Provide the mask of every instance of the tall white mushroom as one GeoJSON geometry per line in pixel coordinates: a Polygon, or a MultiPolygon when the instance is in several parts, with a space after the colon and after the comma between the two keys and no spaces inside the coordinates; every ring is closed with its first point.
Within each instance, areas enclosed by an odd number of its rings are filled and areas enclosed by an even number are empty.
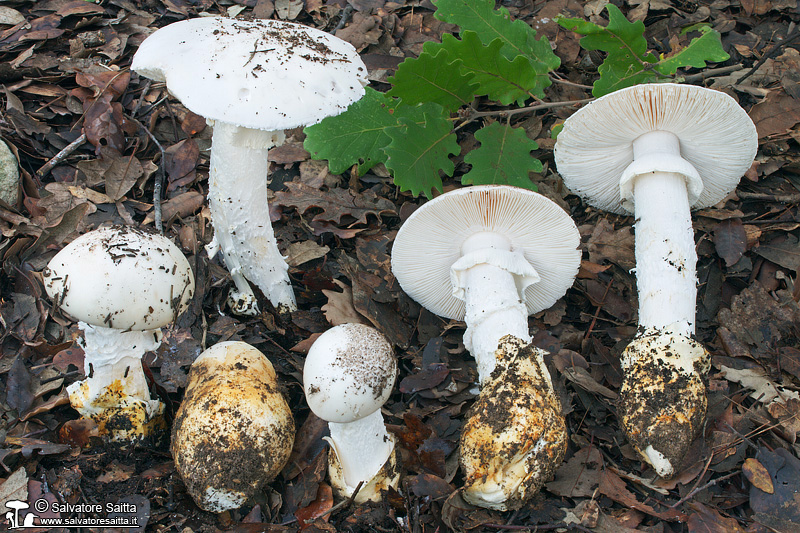
{"type": "Polygon", "coordinates": [[[268,150],[283,143],[285,129],[315,124],[326,117],[339,114],[364,94],[367,70],[354,48],[348,43],[322,31],[293,23],[270,20],[242,21],[217,17],[205,17],[186,20],[165,26],[146,38],[134,55],[132,69],[142,75],[166,83],[168,90],[190,110],[206,118],[213,128],[208,197],[215,234],[208,252],[212,257],[220,247],[236,288],[231,295],[234,312],[251,315],[257,311],[255,298],[247,280],[255,283],[279,311],[294,311],[296,306],[286,264],[277,247],[267,207],[268,150]]]}
{"type": "Polygon", "coordinates": [[[710,367],[710,356],[692,337],[695,332],[696,283],[696,256],[690,210],[714,205],[736,188],[740,178],[751,165],[758,147],[755,125],[734,99],[723,93],[697,86],[666,83],[641,85],[614,92],[587,105],[567,119],[555,145],[555,161],[567,187],[595,207],[616,213],[635,215],[636,272],[639,300],[639,332],[621,356],[624,375],[618,410],[629,441],[660,476],[672,476],[705,418],[707,402],[704,380],[710,367]]]}
{"type": "Polygon", "coordinates": [[[404,291],[428,310],[443,317],[466,321],[464,344],[476,359],[482,391],[461,437],[461,462],[465,472],[464,498],[474,504],[497,509],[517,508],[540,487],[561,461],[566,450],[566,425],[543,358],[544,352],[538,349],[522,350],[530,341],[527,316],[552,306],[571,287],[580,265],[579,234],[568,214],[550,200],[534,192],[507,186],[474,186],[449,192],[423,205],[408,218],[398,232],[392,250],[392,270],[404,291]]]}
{"type": "Polygon", "coordinates": [[[43,272],[45,290],[56,306],[78,319],[84,334],[81,344],[84,350],[84,371],[87,379],[68,386],[71,405],[83,415],[96,421],[101,434],[115,441],[132,441],[151,435],[155,429],[166,427],[163,418],[164,405],[158,399],[151,399],[141,360],[145,352],[155,350],[161,343],[161,328],[172,322],[187,308],[194,291],[194,278],[188,262],[177,246],[164,236],[125,226],[109,226],[92,231],[78,237],[53,257],[43,272]]]}
{"type": "Polygon", "coordinates": [[[396,378],[397,366],[391,345],[383,335],[372,327],[359,324],[343,324],[328,330],[317,338],[308,353],[303,370],[304,390],[309,407],[321,419],[328,421],[330,437],[329,473],[332,487],[340,498],[349,498],[361,482],[361,487],[355,498],[356,503],[381,500],[381,491],[397,486],[400,475],[397,465],[394,436],[387,432],[380,408],[388,400],[396,378]]]}

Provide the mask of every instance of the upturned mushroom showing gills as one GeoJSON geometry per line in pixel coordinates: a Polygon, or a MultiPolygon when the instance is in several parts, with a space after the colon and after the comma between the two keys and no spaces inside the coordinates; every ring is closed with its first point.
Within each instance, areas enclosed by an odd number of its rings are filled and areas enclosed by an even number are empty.
{"type": "Polygon", "coordinates": [[[326,117],[339,114],[364,94],[367,70],[354,48],[348,43],[322,31],[297,24],[272,20],[243,21],[217,17],[203,17],[173,23],[148,36],[134,55],[132,69],[143,76],[166,83],[168,91],[193,112],[206,118],[213,127],[208,196],[215,235],[208,252],[211,257],[220,247],[236,288],[231,295],[233,312],[254,315],[258,310],[254,294],[247,281],[253,282],[280,312],[293,311],[297,308],[286,264],[278,249],[267,207],[268,149],[284,143],[284,129],[315,124],[326,117]]]}
{"type": "Polygon", "coordinates": [[[735,189],[741,176],[749,169],[758,147],[755,125],[732,97],[720,92],[696,86],[666,83],[634,86],[601,97],[568,117],[555,145],[555,161],[566,186],[592,206],[620,214],[634,214],[636,266],[639,307],[639,333],[622,354],[623,381],[619,401],[619,414],[627,437],[639,454],[663,477],[672,477],[703,422],[707,406],[705,379],[710,366],[710,354],[694,339],[697,286],[695,245],[690,210],[714,205],[735,189]]]}
{"type": "Polygon", "coordinates": [[[135,441],[154,434],[156,430],[166,428],[163,418],[164,405],[158,399],[151,399],[141,360],[145,352],[155,350],[161,343],[161,328],[172,322],[188,305],[194,291],[194,278],[188,262],[176,245],[163,236],[124,226],[110,226],[92,231],[78,237],[54,256],[43,272],[44,286],[54,305],[76,318],[84,336],[80,342],[84,351],[84,371],[87,378],[67,387],[71,405],[85,417],[96,420],[101,434],[113,441],[135,441]]]}
{"type": "Polygon", "coordinates": [[[360,489],[353,500],[357,503],[381,500],[381,491],[397,487],[400,476],[395,448],[395,437],[387,432],[380,409],[389,397],[396,378],[397,366],[391,345],[383,335],[373,328],[359,324],[343,324],[328,330],[317,338],[308,353],[303,370],[304,389],[308,406],[319,417],[328,422],[330,433],[329,475],[332,487],[339,498],[350,498],[361,483],[360,489]]]}
{"type": "Polygon", "coordinates": [[[466,475],[463,497],[470,503],[496,509],[518,508],[541,487],[561,461],[566,450],[566,425],[543,358],[545,352],[532,347],[524,351],[515,343],[529,344],[528,316],[552,306],[571,287],[580,265],[579,232],[567,213],[552,201],[532,191],[506,186],[473,186],[448,192],[422,205],[402,224],[392,248],[392,271],[405,292],[431,312],[447,318],[466,321],[464,345],[476,359],[482,389],[461,438],[461,464],[466,475]]]}
{"type": "Polygon", "coordinates": [[[203,352],[191,365],[188,387],[173,424],[171,448],[176,468],[197,505],[206,511],[219,512],[240,507],[266,484],[273,480],[287,463],[294,443],[295,427],[291,411],[280,389],[273,365],[259,350],[244,342],[228,341],[216,344],[203,352]]]}

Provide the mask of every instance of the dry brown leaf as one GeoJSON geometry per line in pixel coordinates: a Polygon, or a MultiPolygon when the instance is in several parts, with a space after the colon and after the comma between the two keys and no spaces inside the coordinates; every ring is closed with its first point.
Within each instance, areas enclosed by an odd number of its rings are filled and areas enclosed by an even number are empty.
{"type": "Polygon", "coordinates": [[[314,241],[308,240],[289,244],[286,251],[286,262],[291,267],[296,267],[302,264],[325,256],[331,249],[325,245],[321,246],[314,241]]]}
{"type": "Polygon", "coordinates": [[[764,465],[754,458],[747,458],[744,462],[742,466],[743,473],[750,483],[759,489],[769,494],[774,494],[774,488],[770,474],[764,465]]]}
{"type": "MultiPolygon", "coordinates": [[[[162,204],[162,220],[167,221],[176,216],[183,218],[195,213],[201,209],[205,199],[203,195],[196,191],[187,191],[176,196],[167,201],[162,204]]],[[[142,223],[146,225],[154,222],[154,215],[152,211],[146,217],[142,223]]]]}
{"type": "Polygon", "coordinates": [[[323,294],[328,298],[328,303],[320,307],[329,323],[333,326],[349,323],[355,323],[369,325],[369,322],[354,308],[352,289],[344,283],[338,280],[333,281],[341,288],[343,292],[339,292],[328,290],[322,290],[323,294]]]}
{"type": "Polygon", "coordinates": [[[616,264],[627,271],[633,269],[636,265],[634,250],[634,236],[630,227],[615,229],[611,223],[604,218],[599,221],[591,235],[587,245],[590,261],[601,265],[605,259],[616,264]]]}

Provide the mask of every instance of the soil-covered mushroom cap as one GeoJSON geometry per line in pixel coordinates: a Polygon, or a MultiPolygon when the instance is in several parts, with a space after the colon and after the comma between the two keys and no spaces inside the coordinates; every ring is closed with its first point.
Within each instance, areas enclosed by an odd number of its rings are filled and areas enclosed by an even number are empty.
{"type": "Polygon", "coordinates": [[[158,81],[165,81],[169,91],[193,112],[207,118],[254,129],[279,130],[314,124],[328,116],[339,114],[363,95],[368,71],[352,45],[325,32],[299,24],[270,20],[244,21],[218,17],[201,17],[171,24],[156,31],[141,44],[133,59],[132,69],[142,75],[158,81]]]}
{"type": "Polygon", "coordinates": [[[360,324],[343,324],[330,329],[317,338],[307,355],[303,372],[304,389],[309,406],[316,415],[329,422],[346,423],[365,417],[380,408],[388,399],[395,381],[397,368],[391,344],[376,329],[360,324]]]}
{"type": "Polygon", "coordinates": [[[260,351],[244,342],[230,341],[217,344],[206,350],[192,365],[185,397],[176,415],[173,427],[171,449],[176,466],[192,496],[201,508],[214,512],[237,508],[277,475],[286,464],[293,446],[295,431],[292,413],[278,385],[277,376],[271,363],[260,351]]]}
{"type": "Polygon", "coordinates": [[[45,290],[56,305],[78,319],[91,325],[126,330],[147,330],[160,328],[172,322],[188,305],[194,291],[194,279],[189,263],[177,246],[164,236],[125,226],[110,226],[91,231],[77,238],[55,255],[43,272],[45,290]]]}
{"type": "MultiPolygon", "coordinates": [[[[694,168],[702,181],[691,207],[700,208],[716,204],[736,187],[741,177],[749,169],[757,150],[757,134],[752,120],[733,98],[722,92],[691,85],[664,83],[637,85],[608,94],[583,107],[566,120],[555,145],[554,155],[558,170],[568,188],[595,207],[623,215],[632,212],[620,192],[620,178],[634,160],[633,142],[645,134],[656,131],[669,132],[680,140],[680,157],[694,168]]],[[[678,161],[667,161],[670,167],[653,170],[683,173],[678,161]]]]}
{"type": "Polygon", "coordinates": [[[451,267],[462,255],[462,248],[466,239],[482,232],[498,234],[509,240],[512,251],[520,251],[541,279],[526,286],[523,296],[529,315],[550,307],[571,287],[580,264],[579,235],[568,214],[554,202],[537,193],[514,187],[489,185],[468,187],[450,192],[426,203],[408,218],[398,232],[391,254],[392,271],[407,294],[433,313],[448,318],[462,320],[465,314],[465,302],[456,296],[451,281],[451,267]]]}

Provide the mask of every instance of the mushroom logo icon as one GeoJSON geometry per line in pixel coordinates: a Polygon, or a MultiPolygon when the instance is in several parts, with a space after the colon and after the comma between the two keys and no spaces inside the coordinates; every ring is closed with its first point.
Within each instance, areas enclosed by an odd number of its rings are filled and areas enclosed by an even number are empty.
{"type": "Polygon", "coordinates": [[[35,527],[34,524],[34,520],[38,516],[32,513],[29,513],[25,516],[22,524],[19,523],[19,516],[20,510],[28,509],[30,507],[28,503],[18,500],[12,500],[5,502],[5,506],[13,511],[8,511],[5,515],[5,517],[8,522],[10,530],[35,527]]]}

